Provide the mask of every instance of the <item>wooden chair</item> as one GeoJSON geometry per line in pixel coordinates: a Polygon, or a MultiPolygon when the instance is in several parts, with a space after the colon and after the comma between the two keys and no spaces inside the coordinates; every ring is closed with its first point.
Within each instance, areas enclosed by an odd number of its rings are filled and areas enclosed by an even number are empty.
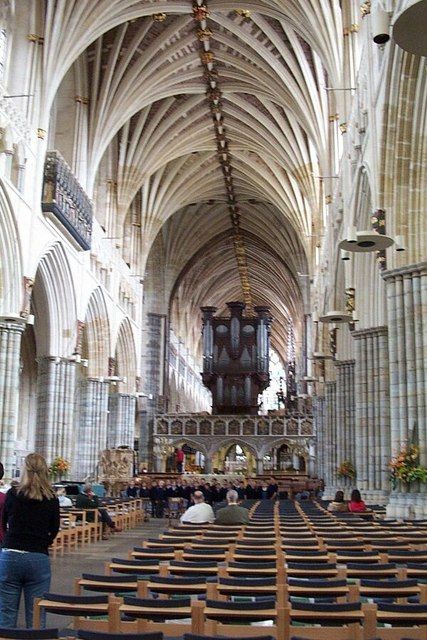
{"type": "Polygon", "coordinates": [[[276,538],[259,539],[261,538],[240,538],[236,540],[236,544],[235,546],[236,550],[240,548],[243,549],[253,548],[256,549],[269,549],[277,547],[276,538]]]}
{"type": "Polygon", "coordinates": [[[287,577],[304,578],[335,578],[339,577],[339,573],[336,564],[331,562],[327,563],[307,562],[288,562],[285,569],[287,577]]]}
{"type": "Polygon", "coordinates": [[[87,574],[83,573],[81,578],[75,578],[74,591],[75,595],[81,595],[83,590],[105,593],[132,592],[136,593],[138,589],[138,581],[136,575],[107,575],[87,574]]]}
{"type": "Polygon", "coordinates": [[[314,538],[298,539],[300,538],[282,538],[282,549],[289,548],[301,548],[309,550],[320,550],[325,548],[318,539],[314,538]]]}
{"type": "Polygon", "coordinates": [[[403,563],[411,562],[412,563],[427,563],[427,549],[423,550],[393,549],[389,549],[387,552],[387,557],[390,562],[403,563]]]}
{"type": "Polygon", "coordinates": [[[146,633],[112,633],[92,631],[82,630],[77,631],[77,638],[80,640],[163,640],[163,633],[150,632],[146,633]]]}
{"type": "Polygon", "coordinates": [[[196,595],[202,595],[206,593],[207,588],[206,577],[199,576],[195,577],[169,576],[160,576],[152,576],[147,580],[140,581],[138,587],[138,597],[143,598],[149,598],[152,594],[172,596],[173,595],[187,596],[196,595]]]}
{"type": "Polygon", "coordinates": [[[130,552],[130,559],[145,559],[166,560],[175,558],[175,549],[172,547],[146,548],[138,547],[134,547],[133,551],[130,552]]]}
{"type": "Polygon", "coordinates": [[[176,555],[176,559],[189,560],[195,561],[204,559],[205,560],[210,560],[219,562],[224,561],[226,556],[227,550],[226,548],[196,548],[186,547],[180,554],[179,551],[176,555]]]}
{"type": "Polygon", "coordinates": [[[192,601],[192,632],[196,634],[217,635],[228,638],[235,637],[242,639],[260,635],[260,626],[250,626],[250,623],[272,620],[276,623],[268,627],[268,633],[278,640],[285,638],[285,607],[276,606],[276,601],[272,599],[252,602],[233,602],[209,599],[205,602],[199,601],[192,601]]]}
{"type": "MultiPolygon", "coordinates": [[[[288,578],[286,586],[286,592],[288,597],[309,598],[319,599],[330,598],[336,599],[343,602],[349,600],[350,594],[351,593],[348,585],[346,579],[312,579],[288,578]]],[[[354,596],[353,601],[359,601],[354,596]]]]}
{"type": "Polygon", "coordinates": [[[171,575],[191,576],[197,575],[216,576],[218,572],[218,562],[214,561],[192,561],[172,560],[165,566],[161,568],[164,569],[171,575]]]}
{"type": "Polygon", "coordinates": [[[73,618],[73,629],[86,628],[103,631],[110,630],[110,619],[111,605],[115,601],[114,596],[105,595],[89,596],[76,596],[48,593],[42,598],[36,598],[34,601],[34,613],[33,624],[36,629],[40,629],[42,613],[54,613],[57,615],[65,615],[73,618]],[[96,616],[97,620],[89,619],[96,616]],[[105,616],[103,620],[97,618],[105,616]]]}
{"type": "Polygon", "coordinates": [[[277,561],[278,553],[277,548],[246,548],[236,547],[235,552],[229,557],[235,561],[246,562],[272,561],[277,561]]]}
{"type": "Polygon", "coordinates": [[[343,539],[343,540],[332,538],[324,538],[323,543],[328,551],[336,551],[344,549],[347,550],[362,551],[366,550],[365,545],[363,541],[357,538],[351,539],[343,539]]]}
{"type": "Polygon", "coordinates": [[[298,602],[293,602],[287,609],[285,639],[297,636],[314,640],[323,639],[327,640],[331,638],[335,640],[361,640],[364,636],[364,614],[360,603],[347,603],[325,604],[298,602]],[[304,626],[296,626],[292,623],[296,623],[304,626]]]}
{"type": "Polygon", "coordinates": [[[49,550],[51,555],[53,559],[57,559],[56,558],[59,551],[60,556],[63,557],[64,553],[65,546],[64,533],[63,529],[60,529],[51,546],[49,550]]]}
{"type": "Polygon", "coordinates": [[[335,552],[330,554],[332,560],[339,563],[343,563],[352,562],[373,564],[374,563],[384,562],[385,560],[379,553],[378,551],[352,550],[345,549],[339,548],[335,552]]]}
{"type": "Polygon", "coordinates": [[[101,539],[102,535],[102,530],[101,523],[99,519],[99,513],[98,509],[91,509],[79,510],[73,509],[72,513],[75,515],[78,540],[82,545],[91,543],[91,540],[95,542],[101,539]]]}
{"type": "Polygon", "coordinates": [[[301,549],[301,547],[293,548],[285,547],[283,549],[285,561],[286,563],[291,562],[304,562],[306,563],[311,560],[317,563],[324,563],[333,562],[334,560],[331,556],[326,550],[311,550],[301,549]]]}
{"type": "Polygon", "coordinates": [[[104,566],[105,570],[105,575],[111,575],[114,573],[137,574],[143,575],[145,574],[158,573],[160,568],[159,560],[151,558],[149,559],[133,560],[129,560],[129,558],[112,558],[110,562],[106,562],[104,566]]]}
{"type": "Polygon", "coordinates": [[[183,598],[174,600],[164,599],[149,599],[129,597],[125,596],[123,602],[114,604],[110,617],[110,624],[113,631],[124,633],[134,632],[143,633],[151,631],[162,632],[169,636],[181,637],[182,633],[191,630],[191,598],[183,598]],[[172,620],[185,620],[188,619],[188,623],[173,623],[172,620]],[[122,615],[127,620],[121,620],[122,615]]]}
{"type": "Polygon", "coordinates": [[[260,578],[236,578],[228,577],[224,567],[225,575],[219,575],[217,581],[213,583],[208,583],[207,588],[207,597],[211,600],[220,600],[222,595],[228,598],[235,596],[255,597],[263,596],[274,596],[277,603],[284,604],[285,600],[285,587],[284,583],[280,584],[277,582],[276,577],[260,578]]]}
{"type": "Polygon", "coordinates": [[[371,640],[375,639],[386,640],[400,640],[404,638],[414,640],[426,640],[427,636],[427,605],[405,604],[364,604],[365,622],[365,640],[371,640]],[[380,625],[391,625],[387,628],[380,625]]]}
{"type": "Polygon", "coordinates": [[[188,541],[184,539],[178,538],[170,538],[166,540],[162,540],[151,538],[144,541],[143,544],[143,548],[150,549],[167,549],[171,547],[175,549],[183,549],[189,545],[188,541]]]}
{"type": "Polygon", "coordinates": [[[59,630],[55,628],[43,629],[18,629],[0,628],[0,640],[55,640],[59,638],[59,630]]]}
{"type": "Polygon", "coordinates": [[[369,563],[358,563],[348,562],[346,568],[346,574],[347,578],[378,578],[376,579],[398,577],[399,573],[398,567],[393,563],[377,563],[373,564],[369,563]]]}
{"type": "Polygon", "coordinates": [[[231,543],[235,541],[238,536],[243,535],[243,531],[226,531],[224,532],[217,530],[212,531],[207,529],[201,532],[201,536],[205,539],[222,539],[227,541],[231,543]]]}
{"type": "Polygon", "coordinates": [[[276,561],[267,561],[249,562],[229,561],[226,567],[228,575],[236,577],[263,577],[276,576],[278,572],[278,565],[276,561]]]}
{"type": "Polygon", "coordinates": [[[208,548],[213,547],[217,549],[223,549],[228,550],[232,548],[232,544],[226,539],[222,538],[200,538],[192,541],[190,545],[185,544],[193,549],[204,549],[208,548]]]}
{"type": "Polygon", "coordinates": [[[406,567],[403,570],[403,575],[406,577],[419,579],[417,580],[427,581],[427,563],[406,563],[406,567]]]}
{"type": "Polygon", "coordinates": [[[416,579],[397,580],[393,579],[389,580],[385,579],[380,580],[362,579],[357,581],[355,585],[350,586],[353,600],[358,601],[362,598],[384,598],[396,600],[400,602],[406,601],[410,597],[418,596],[422,604],[427,604],[427,585],[419,585],[416,579]]]}
{"type": "MultiPolygon", "coordinates": [[[[220,638],[217,636],[209,636],[190,633],[184,633],[183,640],[230,640],[229,638],[222,636],[220,638]]],[[[273,636],[269,635],[259,635],[255,636],[251,636],[251,640],[274,640],[273,636]]],[[[259,629],[259,633],[261,633],[262,629],[259,629]]],[[[120,638],[116,640],[121,640],[120,638]]],[[[156,638],[152,640],[157,640],[156,638]]]]}

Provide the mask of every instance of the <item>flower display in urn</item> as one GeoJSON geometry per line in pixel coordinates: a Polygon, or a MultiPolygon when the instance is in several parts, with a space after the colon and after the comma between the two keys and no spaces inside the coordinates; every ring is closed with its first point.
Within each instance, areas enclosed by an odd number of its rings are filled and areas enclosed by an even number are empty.
{"type": "Polygon", "coordinates": [[[65,478],[69,471],[71,466],[69,462],[65,458],[58,456],[52,462],[49,468],[49,472],[51,477],[55,480],[61,480],[65,478]]]}
{"type": "Polygon", "coordinates": [[[409,445],[405,444],[400,451],[389,463],[390,475],[390,479],[393,489],[395,489],[398,481],[407,486],[414,482],[418,481],[422,483],[427,483],[427,468],[419,465],[419,447],[413,443],[409,445]]]}
{"type": "Polygon", "coordinates": [[[347,460],[344,460],[339,466],[337,470],[337,473],[338,477],[345,479],[354,479],[356,476],[356,471],[354,466],[351,461],[347,460]]]}

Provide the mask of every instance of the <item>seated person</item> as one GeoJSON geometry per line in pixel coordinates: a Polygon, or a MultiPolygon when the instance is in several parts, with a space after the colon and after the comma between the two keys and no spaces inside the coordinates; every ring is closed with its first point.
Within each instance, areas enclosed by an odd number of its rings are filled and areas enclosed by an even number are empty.
{"type": "Polygon", "coordinates": [[[194,504],[188,508],[182,515],[180,519],[180,523],[213,523],[215,519],[214,513],[212,507],[206,503],[203,493],[200,491],[195,491],[193,496],[194,504]]]}
{"type": "Polygon", "coordinates": [[[263,500],[269,499],[269,495],[268,486],[267,484],[264,480],[257,488],[257,497],[258,499],[263,500]]]}
{"type": "Polygon", "coordinates": [[[246,485],[245,491],[245,495],[248,500],[251,500],[256,499],[256,490],[254,487],[251,479],[249,479],[246,485]]]}
{"type": "Polygon", "coordinates": [[[270,499],[274,499],[277,497],[278,487],[274,477],[272,476],[271,475],[267,489],[267,498],[270,499]]]}
{"type": "Polygon", "coordinates": [[[348,512],[348,506],[344,499],[344,494],[342,490],[338,490],[335,495],[334,500],[329,503],[327,510],[330,512],[348,512]]]}
{"type": "Polygon", "coordinates": [[[348,503],[348,510],[355,513],[366,512],[367,508],[365,502],[362,500],[360,492],[358,489],[354,489],[351,494],[350,500],[348,503]]]}
{"type": "Polygon", "coordinates": [[[128,487],[126,489],[126,496],[129,497],[136,498],[138,495],[138,488],[136,485],[135,480],[131,480],[129,483],[128,487]]]}
{"type": "Polygon", "coordinates": [[[310,498],[310,494],[308,490],[306,489],[305,489],[302,491],[297,493],[295,497],[296,500],[300,502],[301,501],[307,500],[310,498]]]}
{"type": "MultiPolygon", "coordinates": [[[[107,527],[111,529],[113,532],[117,532],[121,531],[121,528],[117,527],[109,515],[107,509],[99,507],[99,499],[94,493],[91,484],[85,484],[83,488],[83,492],[77,496],[75,506],[78,509],[87,510],[98,509],[99,514],[102,525],[102,532],[103,530],[102,539],[108,539],[107,527]]],[[[87,514],[87,522],[94,522],[94,514],[87,514]]]]}
{"type": "Polygon", "coordinates": [[[162,479],[159,482],[153,481],[151,486],[149,495],[152,505],[152,516],[158,518],[163,518],[164,512],[166,505],[167,499],[165,483],[162,479]]]}
{"type": "Polygon", "coordinates": [[[226,495],[227,506],[218,510],[215,520],[215,524],[225,524],[230,525],[249,524],[249,513],[248,509],[242,507],[237,504],[238,496],[237,491],[233,490],[229,490],[226,495]]]}
{"type": "Polygon", "coordinates": [[[71,499],[66,496],[66,488],[63,486],[59,486],[61,487],[57,487],[56,494],[57,495],[60,507],[72,507],[73,505],[71,499]]]}

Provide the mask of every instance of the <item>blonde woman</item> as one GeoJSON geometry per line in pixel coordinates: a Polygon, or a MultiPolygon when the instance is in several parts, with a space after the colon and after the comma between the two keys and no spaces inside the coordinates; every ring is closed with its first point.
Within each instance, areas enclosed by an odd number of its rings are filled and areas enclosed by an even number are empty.
{"type": "Polygon", "coordinates": [[[33,611],[33,599],[49,591],[51,575],[48,548],[55,538],[59,530],[59,502],[49,481],[47,464],[43,457],[35,452],[26,457],[19,485],[10,489],[7,494],[3,514],[3,523],[5,530],[3,549],[0,555],[0,627],[13,628],[17,627],[17,621],[20,597],[23,590],[25,603],[25,619],[27,628],[32,627],[33,611]]]}

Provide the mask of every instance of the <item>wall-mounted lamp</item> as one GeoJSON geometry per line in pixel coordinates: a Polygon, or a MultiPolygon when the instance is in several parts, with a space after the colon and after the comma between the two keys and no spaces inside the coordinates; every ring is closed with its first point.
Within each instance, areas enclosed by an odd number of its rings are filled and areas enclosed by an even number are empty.
{"type": "Polygon", "coordinates": [[[395,250],[398,252],[405,251],[406,249],[405,244],[405,240],[403,235],[397,235],[399,236],[395,236],[395,250]]]}

